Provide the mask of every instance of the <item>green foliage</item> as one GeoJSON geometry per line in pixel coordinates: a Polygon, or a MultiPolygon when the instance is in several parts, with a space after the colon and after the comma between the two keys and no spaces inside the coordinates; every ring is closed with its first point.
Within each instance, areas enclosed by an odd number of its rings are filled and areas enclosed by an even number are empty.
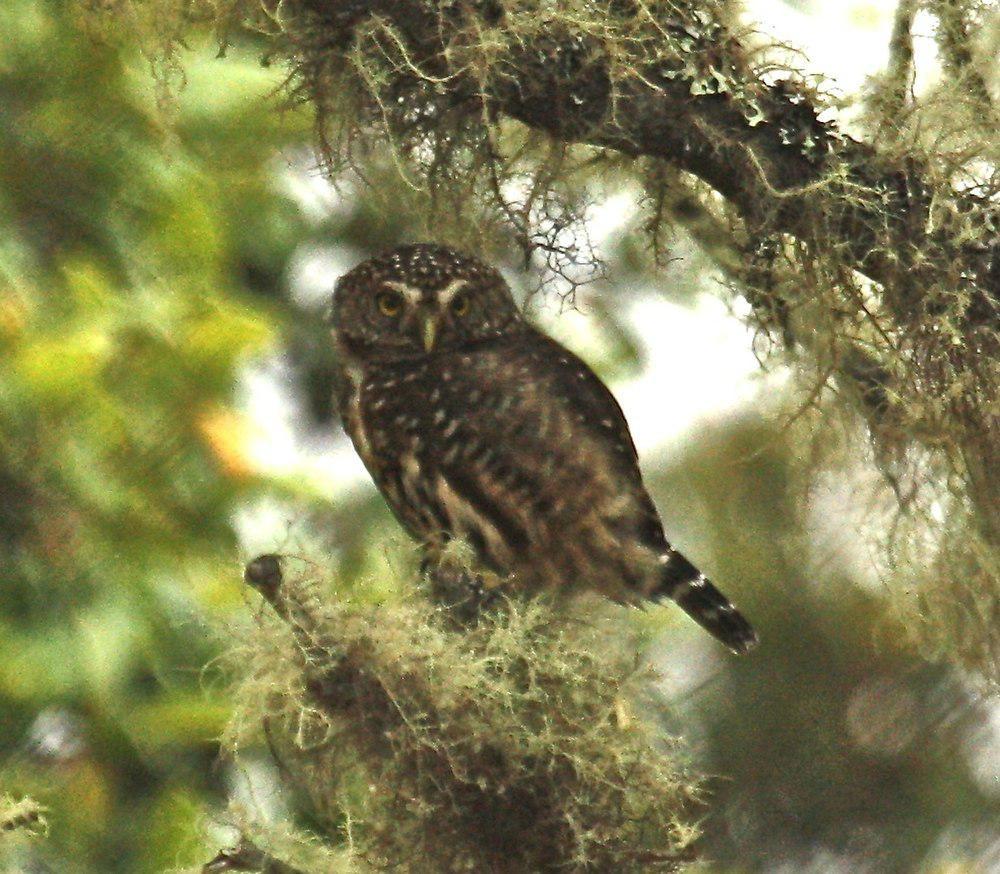
{"type": "Polygon", "coordinates": [[[280,120],[267,100],[279,80],[242,56],[188,69],[189,89],[165,117],[135,49],[92,41],[67,3],[14,0],[0,9],[0,103],[5,108],[0,134],[0,530],[4,572],[0,627],[0,745],[8,752],[0,783],[7,791],[29,791],[50,809],[54,828],[42,851],[58,870],[153,871],[174,863],[195,796],[213,787],[209,763],[228,709],[199,686],[198,673],[215,646],[196,618],[240,603],[225,581],[236,545],[229,516],[257,484],[241,445],[239,416],[232,409],[235,377],[248,356],[274,341],[275,318],[242,275],[278,274],[302,229],[296,208],[275,189],[272,166],[274,151],[302,135],[301,122],[292,114],[280,120]],[[150,834],[141,823],[145,815],[175,823],[168,833],[150,834]]]}

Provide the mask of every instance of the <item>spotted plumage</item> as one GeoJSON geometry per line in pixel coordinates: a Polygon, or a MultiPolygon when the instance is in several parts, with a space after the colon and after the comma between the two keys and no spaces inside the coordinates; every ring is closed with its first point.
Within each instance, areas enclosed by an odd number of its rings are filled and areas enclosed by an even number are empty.
{"type": "Polygon", "coordinates": [[[695,620],[735,652],[747,652],[757,641],[752,628],[732,605],[666,538],[657,512],[643,485],[634,444],[619,406],[605,386],[583,361],[524,321],[501,274],[485,264],[439,246],[421,244],[402,247],[358,265],[338,281],[330,313],[341,365],[338,399],[344,425],[364,463],[402,525],[415,538],[433,549],[458,536],[470,544],[482,565],[528,588],[594,589],[621,603],[672,597],[695,620]]]}

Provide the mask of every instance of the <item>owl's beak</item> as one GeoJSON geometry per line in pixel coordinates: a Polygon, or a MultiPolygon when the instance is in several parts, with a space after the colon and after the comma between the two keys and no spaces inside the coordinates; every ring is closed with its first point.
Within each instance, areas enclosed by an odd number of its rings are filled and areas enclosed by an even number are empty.
{"type": "Polygon", "coordinates": [[[426,352],[431,352],[434,346],[436,340],[438,325],[436,314],[428,314],[424,317],[423,332],[423,341],[426,352]]]}

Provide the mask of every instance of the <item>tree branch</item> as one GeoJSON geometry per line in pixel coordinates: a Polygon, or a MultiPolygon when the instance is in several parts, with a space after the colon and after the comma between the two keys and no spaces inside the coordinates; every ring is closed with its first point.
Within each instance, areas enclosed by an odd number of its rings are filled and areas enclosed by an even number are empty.
{"type": "Polygon", "coordinates": [[[971,19],[972,13],[968,0],[932,0],[928,7],[938,19],[937,39],[945,67],[951,76],[965,85],[980,108],[996,123],[1000,123],[1000,116],[985,80],[975,64],[971,48],[972,32],[975,26],[971,19]]]}
{"type": "Polygon", "coordinates": [[[396,605],[323,599],[313,577],[284,573],[290,561],[264,554],[245,566],[245,581],[259,591],[289,631],[273,649],[262,626],[256,665],[247,668],[264,700],[243,702],[256,721],[266,719],[283,762],[307,790],[321,820],[335,831],[345,816],[354,823],[352,848],[387,867],[418,857],[428,870],[555,870],[675,871],[693,857],[693,831],[685,825],[694,788],[677,768],[669,746],[645,721],[627,717],[631,693],[644,683],[633,654],[620,650],[589,621],[560,625],[546,606],[508,601],[462,632],[440,626],[440,608],[416,596],[396,605]]]}
{"type": "Polygon", "coordinates": [[[917,9],[917,0],[898,0],[889,47],[889,62],[886,72],[886,88],[882,100],[882,111],[887,120],[892,124],[898,126],[904,110],[913,79],[913,43],[912,32],[913,22],[917,9]]]}
{"type": "MultiPolygon", "coordinates": [[[[951,239],[932,218],[932,201],[942,195],[929,170],[916,162],[887,159],[821,119],[814,92],[790,79],[769,83],[758,75],[745,49],[721,22],[696,5],[675,22],[657,20],[642,2],[612,4],[639,48],[623,70],[596,33],[565,18],[511,41],[509,51],[492,59],[486,77],[475,78],[471,65],[456,70],[450,59],[467,38],[468,8],[480,17],[475,26],[504,19],[503,9],[496,3],[442,4],[425,0],[359,0],[346,4],[300,0],[313,28],[323,29],[333,50],[347,50],[356,28],[373,14],[382,17],[404,41],[409,61],[458,101],[482,98],[488,112],[505,115],[562,141],[584,143],[666,161],[706,182],[733,205],[746,224],[788,234],[808,243],[837,247],[858,271],[884,286],[887,302],[901,321],[909,322],[920,309],[924,289],[937,285],[936,267],[941,260],[962,265],[958,273],[969,302],[962,317],[966,329],[991,339],[1000,317],[1000,238],[987,227],[971,238],[951,239]],[[667,44],[677,47],[673,54],[662,52],[667,44]],[[925,258],[928,251],[941,252],[938,258],[925,258]]],[[[1000,226],[1000,210],[968,194],[951,193],[955,211],[1000,226]]],[[[541,3],[533,14],[544,20],[547,11],[541,3]]]]}
{"type": "Polygon", "coordinates": [[[301,870],[285,863],[259,848],[251,841],[244,837],[232,848],[221,851],[201,868],[201,874],[222,874],[222,872],[257,872],[257,874],[305,874],[301,870]]]}

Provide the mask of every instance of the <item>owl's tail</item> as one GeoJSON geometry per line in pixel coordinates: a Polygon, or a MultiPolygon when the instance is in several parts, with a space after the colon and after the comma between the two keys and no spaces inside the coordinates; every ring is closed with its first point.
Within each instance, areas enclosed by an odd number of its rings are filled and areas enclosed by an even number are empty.
{"type": "Polygon", "coordinates": [[[651,594],[653,599],[671,598],[701,626],[736,654],[746,654],[758,644],[758,636],[750,624],[722,592],[718,589],[693,565],[678,551],[671,548],[660,557],[662,570],[658,585],[651,594]]]}

